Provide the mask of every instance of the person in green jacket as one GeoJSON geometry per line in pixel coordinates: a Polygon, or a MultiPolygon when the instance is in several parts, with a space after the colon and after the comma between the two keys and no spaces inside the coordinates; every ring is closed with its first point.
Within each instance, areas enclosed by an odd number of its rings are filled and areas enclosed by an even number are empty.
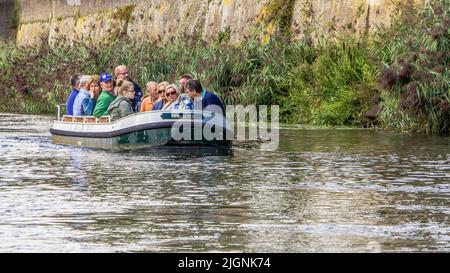
{"type": "Polygon", "coordinates": [[[116,88],[118,95],[114,101],[110,104],[108,108],[108,112],[111,118],[111,121],[114,121],[134,113],[132,102],[135,96],[135,91],[134,86],[132,82],[127,80],[118,80],[117,83],[116,88]]]}
{"type": "Polygon", "coordinates": [[[93,116],[98,117],[108,115],[108,108],[110,104],[114,101],[115,97],[113,93],[113,86],[112,77],[111,75],[107,73],[103,73],[100,77],[100,85],[102,89],[102,91],[97,101],[93,114],[93,116]]]}

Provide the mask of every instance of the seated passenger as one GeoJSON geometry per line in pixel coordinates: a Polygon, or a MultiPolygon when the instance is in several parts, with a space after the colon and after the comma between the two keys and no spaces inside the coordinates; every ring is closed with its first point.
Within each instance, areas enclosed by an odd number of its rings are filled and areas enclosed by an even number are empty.
{"type": "Polygon", "coordinates": [[[80,81],[81,75],[79,74],[75,74],[70,77],[71,88],[72,88],[70,95],[68,97],[66,104],[66,114],[69,115],[73,115],[73,108],[74,102],[76,98],[79,93],[80,81]]]}
{"type": "Polygon", "coordinates": [[[140,112],[144,112],[151,111],[155,102],[157,101],[159,97],[158,94],[158,88],[157,90],[158,83],[154,82],[155,81],[151,81],[147,83],[146,88],[148,93],[147,96],[144,97],[141,104],[140,112]]]}
{"type": "Polygon", "coordinates": [[[186,82],[189,80],[194,79],[194,77],[190,74],[185,74],[181,76],[180,75],[179,82],[180,90],[181,94],[182,94],[186,93],[185,86],[186,82]]]}
{"type": "Polygon", "coordinates": [[[74,102],[73,109],[73,115],[76,116],[83,116],[84,114],[82,107],[82,103],[85,98],[89,97],[89,92],[87,86],[87,85],[91,78],[91,76],[87,75],[85,75],[81,77],[80,82],[80,90],[74,102]]]}
{"type": "Polygon", "coordinates": [[[116,99],[110,104],[108,108],[108,112],[111,117],[111,120],[114,121],[134,113],[133,109],[132,102],[135,96],[135,92],[134,88],[133,83],[127,80],[117,80],[117,87],[118,95],[116,99]]]}
{"type": "Polygon", "coordinates": [[[175,109],[186,110],[193,110],[194,108],[193,102],[189,96],[185,93],[184,93],[180,95],[178,100],[176,104],[175,105],[175,109]]]}
{"type": "Polygon", "coordinates": [[[129,72],[128,68],[124,65],[120,65],[116,67],[115,72],[115,78],[117,81],[120,80],[127,80],[133,83],[134,88],[135,92],[135,98],[131,100],[132,102],[134,112],[138,112],[140,110],[141,104],[142,91],[140,86],[129,77],[129,72]]]}
{"type": "Polygon", "coordinates": [[[169,83],[165,81],[166,82],[160,82],[162,83],[158,84],[157,88],[159,96],[159,98],[154,104],[152,108],[152,110],[162,110],[163,107],[167,101],[167,99],[165,95],[166,87],[169,86],[169,83]]]}
{"type": "Polygon", "coordinates": [[[103,73],[100,78],[100,85],[102,90],[96,104],[94,111],[93,116],[98,117],[106,115],[108,115],[108,108],[109,106],[115,98],[113,94],[113,86],[112,77],[111,75],[107,73],[103,73]]]}
{"type": "Polygon", "coordinates": [[[85,116],[92,116],[94,111],[95,106],[98,98],[100,94],[100,87],[99,76],[96,75],[91,78],[87,85],[87,89],[89,90],[89,97],[87,97],[83,100],[82,105],[82,111],[85,116]]]}
{"type": "Polygon", "coordinates": [[[206,107],[211,106],[215,106],[221,108],[221,114],[225,116],[225,107],[223,103],[219,97],[203,88],[199,80],[194,79],[188,81],[185,86],[186,92],[189,96],[193,102],[194,110],[205,110],[206,107]]]}
{"type": "Polygon", "coordinates": [[[175,105],[178,103],[178,99],[180,95],[180,91],[177,85],[173,84],[172,84],[166,87],[166,89],[165,96],[166,94],[167,101],[165,105],[163,106],[162,110],[170,110],[175,109],[175,105]]]}

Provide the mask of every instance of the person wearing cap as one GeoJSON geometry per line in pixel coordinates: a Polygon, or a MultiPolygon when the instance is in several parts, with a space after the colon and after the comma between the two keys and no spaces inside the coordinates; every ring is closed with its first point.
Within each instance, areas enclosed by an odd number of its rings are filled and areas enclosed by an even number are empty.
{"type": "Polygon", "coordinates": [[[76,116],[83,116],[84,112],[82,107],[82,103],[85,98],[89,97],[89,92],[87,89],[87,85],[91,78],[91,76],[87,75],[85,75],[81,77],[80,82],[80,89],[79,93],[75,99],[73,107],[73,115],[76,116]]]}
{"type": "Polygon", "coordinates": [[[95,106],[93,114],[95,117],[99,117],[107,115],[109,115],[108,110],[109,105],[114,101],[115,97],[113,93],[113,84],[112,77],[111,75],[107,73],[103,73],[100,77],[100,85],[102,90],[100,95],[95,106]]]}
{"type": "Polygon", "coordinates": [[[75,74],[70,77],[70,81],[72,89],[71,92],[68,97],[66,104],[66,111],[67,115],[73,115],[73,108],[74,102],[76,98],[79,93],[80,77],[82,76],[79,74],[75,74]]]}
{"type": "Polygon", "coordinates": [[[140,109],[141,105],[142,94],[142,90],[140,86],[131,79],[130,78],[128,72],[129,74],[128,68],[124,65],[120,65],[116,67],[115,72],[115,77],[116,81],[123,80],[127,80],[131,82],[133,84],[135,92],[135,97],[131,100],[133,107],[133,111],[137,113],[140,109]]]}

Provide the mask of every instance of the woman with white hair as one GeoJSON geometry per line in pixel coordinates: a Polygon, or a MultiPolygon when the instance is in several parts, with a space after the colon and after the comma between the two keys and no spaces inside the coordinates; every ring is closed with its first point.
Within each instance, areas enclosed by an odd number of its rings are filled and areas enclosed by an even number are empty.
{"type": "Polygon", "coordinates": [[[165,105],[163,106],[162,110],[169,110],[176,109],[175,106],[177,104],[179,96],[180,96],[180,90],[176,84],[172,84],[168,86],[167,86],[165,91],[165,95],[167,99],[167,101],[165,105]]]}

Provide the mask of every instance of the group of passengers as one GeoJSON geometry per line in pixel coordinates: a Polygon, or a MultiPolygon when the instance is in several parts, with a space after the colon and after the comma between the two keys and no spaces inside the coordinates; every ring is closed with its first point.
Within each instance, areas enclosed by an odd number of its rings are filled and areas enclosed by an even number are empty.
{"type": "Polygon", "coordinates": [[[104,73],[99,76],[80,75],[78,74],[72,76],[70,80],[72,89],[66,104],[66,109],[67,115],[74,116],[91,116],[98,117],[110,115],[111,120],[116,120],[136,112],[144,112],[158,110],[171,110],[175,109],[196,110],[203,110],[208,106],[213,105],[219,107],[223,114],[225,110],[223,102],[214,94],[203,88],[199,80],[195,79],[192,75],[186,74],[182,75],[179,79],[178,84],[171,84],[165,81],[160,83],[151,81],[146,84],[147,95],[143,97],[141,87],[131,79],[128,74],[128,68],[124,65],[120,65],[115,69],[114,78],[108,73],[104,73]]]}

